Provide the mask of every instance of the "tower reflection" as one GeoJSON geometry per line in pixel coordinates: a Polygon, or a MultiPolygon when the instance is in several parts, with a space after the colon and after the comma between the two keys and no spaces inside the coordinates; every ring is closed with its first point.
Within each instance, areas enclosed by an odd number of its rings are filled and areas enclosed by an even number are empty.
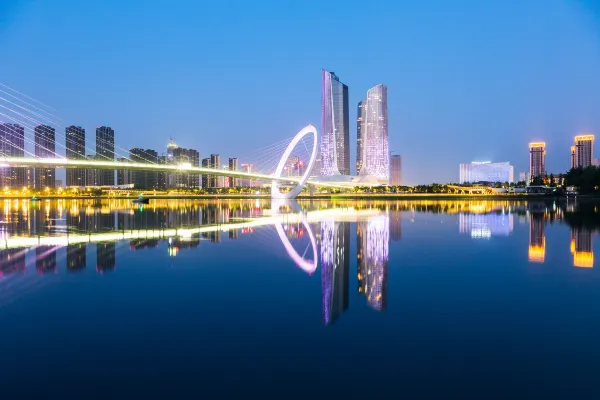
{"type": "Polygon", "coordinates": [[[100,272],[114,270],[116,265],[116,246],[115,242],[102,242],[97,244],[97,270],[100,272]]]}
{"type": "Polygon", "coordinates": [[[67,247],[67,271],[79,271],[85,269],[86,265],[86,249],[87,245],[84,243],[79,243],[75,244],[69,244],[67,247]]]}
{"type": "Polygon", "coordinates": [[[367,221],[363,221],[357,222],[357,248],[358,292],[366,297],[368,305],[372,308],[379,311],[385,311],[387,300],[388,260],[389,232],[389,219],[388,215],[381,215],[376,217],[371,218],[367,221]]]}
{"type": "Polygon", "coordinates": [[[531,263],[544,263],[545,259],[546,242],[545,233],[545,217],[544,213],[534,212],[530,212],[530,224],[529,239],[528,258],[531,263]]]}
{"type": "Polygon", "coordinates": [[[571,239],[570,250],[573,255],[573,266],[584,268],[593,268],[594,261],[593,244],[593,234],[592,230],[586,228],[582,226],[582,227],[571,228],[571,239]]]}
{"type": "Polygon", "coordinates": [[[54,272],[56,269],[56,254],[57,246],[39,246],[35,248],[36,260],[36,268],[38,273],[42,273],[54,272]]]}
{"type": "Polygon", "coordinates": [[[333,324],[348,308],[349,302],[349,266],[350,224],[346,222],[335,222],[332,220],[321,222],[321,243],[320,256],[322,272],[321,276],[322,290],[323,321],[325,325],[333,324]]]}

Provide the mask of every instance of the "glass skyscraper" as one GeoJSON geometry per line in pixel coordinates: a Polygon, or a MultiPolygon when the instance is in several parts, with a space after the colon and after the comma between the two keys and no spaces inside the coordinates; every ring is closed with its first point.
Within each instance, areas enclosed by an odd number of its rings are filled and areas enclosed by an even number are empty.
{"type": "Polygon", "coordinates": [[[388,127],[387,88],[384,84],[380,84],[368,90],[366,99],[359,103],[358,109],[359,111],[357,133],[357,174],[363,176],[370,176],[374,177],[383,184],[389,184],[389,171],[390,167],[389,160],[388,127]]]}
{"type": "MultiPolygon", "coordinates": [[[[35,144],[34,151],[36,158],[53,158],[56,156],[55,149],[55,129],[47,125],[39,125],[34,128],[34,142],[35,144]]],[[[42,167],[40,168],[35,168],[34,177],[34,185],[35,189],[40,190],[47,187],[54,188],[55,184],[55,168],[50,168],[42,167]]]]}
{"type": "Polygon", "coordinates": [[[322,70],[322,120],[321,143],[320,149],[321,155],[321,163],[320,172],[322,176],[350,175],[349,140],[349,119],[348,96],[348,88],[345,84],[341,83],[335,73],[322,70]]]}

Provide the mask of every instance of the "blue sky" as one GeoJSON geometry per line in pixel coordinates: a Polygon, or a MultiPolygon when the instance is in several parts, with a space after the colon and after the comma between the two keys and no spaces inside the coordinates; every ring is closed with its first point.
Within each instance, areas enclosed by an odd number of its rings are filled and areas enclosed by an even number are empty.
{"type": "Polygon", "coordinates": [[[403,156],[403,177],[408,184],[458,181],[458,163],[475,160],[512,161],[516,173],[528,169],[528,141],[547,141],[547,168],[556,173],[569,168],[569,148],[577,132],[600,133],[600,11],[593,1],[571,0],[342,1],[240,1],[157,1],[3,0],[0,4],[0,81],[52,106],[63,120],[85,127],[92,147],[95,126],[112,125],[120,146],[164,149],[171,135],[181,146],[198,148],[202,158],[217,151],[223,160],[292,136],[309,122],[320,128],[320,69],[332,70],[349,86],[351,129],[351,159],[355,158],[356,106],[370,87],[383,82],[388,86],[390,149],[403,156]]]}

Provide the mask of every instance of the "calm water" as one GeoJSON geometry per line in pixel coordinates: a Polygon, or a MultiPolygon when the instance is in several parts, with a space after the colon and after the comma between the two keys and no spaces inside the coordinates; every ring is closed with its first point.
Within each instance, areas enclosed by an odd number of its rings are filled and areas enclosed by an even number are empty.
{"type": "Polygon", "coordinates": [[[600,270],[594,256],[600,217],[595,203],[462,201],[318,202],[273,205],[267,200],[223,201],[157,201],[139,208],[128,201],[64,201],[5,201],[0,211],[0,398],[57,398],[66,394],[81,398],[151,398],[177,398],[186,393],[195,398],[249,397],[257,392],[268,398],[317,397],[409,398],[498,397],[525,395],[536,398],[598,398],[597,379],[600,373],[600,270]]]}

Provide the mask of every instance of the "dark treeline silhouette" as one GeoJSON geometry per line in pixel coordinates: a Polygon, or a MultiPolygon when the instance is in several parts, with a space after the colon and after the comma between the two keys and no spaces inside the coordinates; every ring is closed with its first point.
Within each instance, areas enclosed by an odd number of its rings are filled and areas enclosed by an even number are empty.
{"type": "Polygon", "coordinates": [[[585,168],[575,168],[568,171],[565,177],[565,186],[573,186],[577,187],[580,194],[592,194],[597,193],[600,186],[600,167],[594,166],[589,166],[585,168]]]}

